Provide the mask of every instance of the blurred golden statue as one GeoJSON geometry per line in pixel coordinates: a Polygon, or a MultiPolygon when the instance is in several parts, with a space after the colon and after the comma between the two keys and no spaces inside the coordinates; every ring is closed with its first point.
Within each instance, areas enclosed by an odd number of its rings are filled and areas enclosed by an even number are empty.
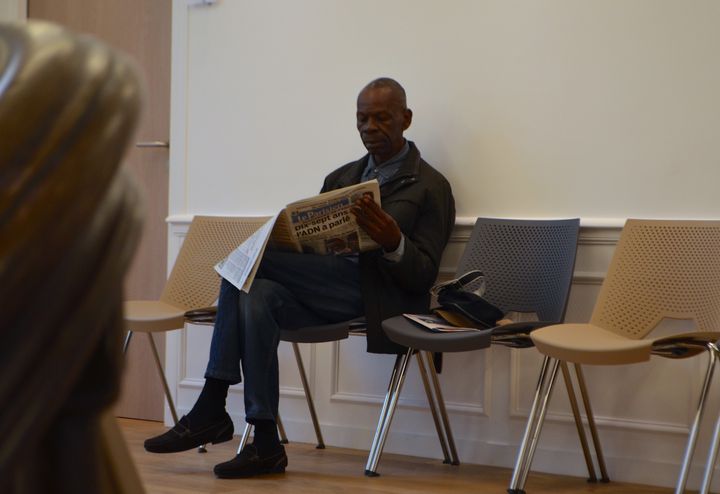
{"type": "Polygon", "coordinates": [[[135,129],[141,102],[141,87],[133,65],[95,39],[78,36],[52,24],[31,21],[26,24],[0,24],[0,338],[0,493],[98,493],[143,492],[114,419],[107,411],[118,395],[122,361],[122,280],[138,240],[140,221],[137,191],[119,165],[135,129]]]}

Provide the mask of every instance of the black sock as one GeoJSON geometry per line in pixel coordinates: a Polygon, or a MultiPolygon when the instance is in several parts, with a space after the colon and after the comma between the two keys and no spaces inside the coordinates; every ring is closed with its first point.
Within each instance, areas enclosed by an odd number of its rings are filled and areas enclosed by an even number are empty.
{"type": "Polygon", "coordinates": [[[267,456],[276,452],[280,447],[280,442],[276,422],[272,420],[254,420],[254,438],[253,445],[257,448],[259,456],[267,456]]]}
{"type": "Polygon", "coordinates": [[[221,419],[225,411],[226,399],[230,383],[229,382],[213,378],[206,378],[205,384],[198,399],[192,409],[186,416],[192,427],[203,426],[221,419]]]}

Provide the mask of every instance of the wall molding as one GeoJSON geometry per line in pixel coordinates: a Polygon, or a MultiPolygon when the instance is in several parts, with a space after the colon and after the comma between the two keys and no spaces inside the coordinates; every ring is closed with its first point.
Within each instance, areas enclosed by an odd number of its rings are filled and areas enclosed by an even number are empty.
{"type": "MultiPolygon", "coordinates": [[[[170,215],[166,219],[173,244],[168,247],[171,251],[175,245],[177,250],[168,253],[168,273],[171,269],[180,246],[184,238],[194,215],[170,215]]],[[[603,226],[603,231],[599,231],[593,227],[589,230],[583,231],[582,226],[578,242],[579,246],[615,246],[619,239],[621,230],[609,231],[607,226],[603,226]]],[[[474,218],[459,218],[449,239],[449,244],[466,244],[469,240],[474,222],[474,218]]],[[[575,271],[573,278],[573,284],[584,285],[601,285],[605,277],[605,273],[596,271],[575,271]]],[[[439,280],[446,280],[455,276],[456,266],[441,266],[439,270],[439,280]]],[[[309,374],[313,373],[314,369],[308,369],[309,374]]],[[[311,367],[315,359],[311,358],[311,367]]],[[[607,225],[614,222],[608,220],[607,225]]],[[[614,220],[615,224],[621,220],[614,220]]]]}
{"type": "MultiPolygon", "coordinates": [[[[690,424],[686,423],[659,421],[643,421],[621,417],[613,417],[594,414],[596,425],[602,427],[643,432],[649,432],[667,434],[679,434],[688,435],[690,424]]],[[[510,390],[511,402],[509,417],[513,419],[527,420],[529,413],[529,409],[520,406],[520,396],[534,396],[538,374],[532,376],[532,387],[528,385],[523,386],[520,368],[521,362],[520,352],[526,350],[512,350],[510,358],[510,390]]],[[[571,412],[563,412],[553,411],[548,408],[546,416],[546,422],[550,422],[566,424],[574,424],[574,418],[571,412]]],[[[552,396],[557,396],[557,393],[566,394],[566,385],[561,372],[558,371],[552,396]]],[[[578,388],[574,384],[577,400],[581,400],[578,388]]],[[[582,406],[580,403],[583,422],[587,424],[584,415],[582,406]]],[[[591,405],[593,397],[590,395],[591,405]]]]}
{"type": "MultiPolygon", "coordinates": [[[[578,241],[578,246],[613,246],[617,244],[625,220],[620,218],[613,218],[599,219],[591,218],[586,220],[581,219],[580,235],[578,241]]],[[[449,243],[465,243],[469,241],[476,217],[458,217],[450,236],[449,243]]],[[[189,214],[175,214],[166,217],[166,222],[173,228],[182,230],[182,226],[185,225],[185,232],[195,215],[189,214]]],[[[245,215],[238,213],[213,213],[211,214],[234,216],[253,216],[262,217],[266,215],[245,215]]],[[[535,218],[539,219],[549,219],[547,218],[535,218]]]]}
{"type": "Polygon", "coordinates": [[[605,273],[601,272],[582,272],[576,271],[573,276],[572,283],[578,285],[602,285],[605,278],[605,273]]]}
{"type": "MultiPolygon", "coordinates": [[[[345,392],[340,390],[340,347],[339,342],[333,342],[331,353],[332,364],[330,402],[380,406],[383,402],[386,395],[374,394],[345,392]]],[[[445,400],[446,409],[453,412],[484,417],[488,417],[489,402],[491,398],[490,388],[492,381],[492,366],[489,359],[485,359],[483,372],[484,384],[484,390],[483,403],[449,401],[445,400]]],[[[421,409],[429,411],[426,397],[419,399],[403,398],[401,391],[397,406],[398,409],[421,409]]],[[[416,365],[416,358],[408,365],[416,365]]],[[[390,378],[389,373],[387,377],[388,383],[390,378]]]]}
{"type": "MultiPolygon", "coordinates": [[[[587,218],[580,218],[580,226],[581,230],[621,230],[627,218],[597,218],[589,217],[587,218]]],[[[455,230],[467,230],[471,231],[478,217],[487,217],[483,214],[476,216],[462,216],[456,217],[455,226],[455,230]]],[[[170,224],[175,224],[190,223],[195,214],[190,213],[177,213],[166,216],[166,222],[170,224]]],[[[244,214],[240,212],[215,212],[202,214],[211,214],[235,216],[251,216],[266,217],[275,213],[269,213],[264,215],[255,213],[251,214],[244,214]]],[[[552,219],[558,219],[547,217],[513,217],[491,216],[503,219],[535,219],[539,220],[552,219]]]]}
{"type": "MultiPolygon", "coordinates": [[[[383,402],[385,397],[384,395],[367,394],[356,393],[336,392],[331,394],[330,399],[331,402],[356,404],[363,405],[371,405],[375,408],[379,409],[383,402]]],[[[467,402],[444,401],[447,411],[462,414],[488,418],[487,408],[482,404],[467,402]]],[[[427,400],[403,398],[401,393],[397,407],[399,409],[409,409],[429,411],[427,400]]]]}
{"type": "MultiPolygon", "coordinates": [[[[200,391],[203,387],[204,383],[204,379],[199,379],[186,376],[178,381],[178,388],[200,391]]],[[[280,397],[300,398],[305,400],[305,394],[302,387],[284,386],[280,386],[280,397]]],[[[244,395],[244,387],[241,382],[240,384],[230,386],[229,391],[230,394],[239,395],[244,395]]]]}

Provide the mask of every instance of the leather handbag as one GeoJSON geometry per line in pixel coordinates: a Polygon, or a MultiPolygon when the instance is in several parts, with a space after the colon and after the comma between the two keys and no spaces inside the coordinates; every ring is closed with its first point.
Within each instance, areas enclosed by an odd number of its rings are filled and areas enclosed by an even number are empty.
{"type": "Polygon", "coordinates": [[[496,326],[498,320],[502,319],[504,315],[503,311],[483,298],[481,294],[484,289],[484,277],[482,272],[475,270],[467,273],[456,279],[436,285],[430,292],[437,296],[438,308],[434,311],[453,325],[475,327],[488,329],[496,326]],[[480,288],[475,291],[468,291],[464,289],[469,285],[480,283],[480,288]]]}

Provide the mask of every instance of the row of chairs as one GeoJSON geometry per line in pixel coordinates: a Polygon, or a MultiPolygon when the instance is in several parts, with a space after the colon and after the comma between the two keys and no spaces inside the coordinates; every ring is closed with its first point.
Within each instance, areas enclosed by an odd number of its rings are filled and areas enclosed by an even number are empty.
{"type": "MultiPolygon", "coordinates": [[[[711,356],[698,410],[690,432],[676,492],[683,493],[717,356],[716,335],[713,331],[720,319],[720,272],[720,222],[628,220],[623,232],[589,324],[563,324],[573,273],[579,233],[579,220],[515,220],[478,218],[459,264],[457,275],[477,268],[484,273],[487,283],[484,297],[507,313],[534,315],[533,321],[515,323],[473,333],[435,334],[418,328],[400,316],[385,321],[382,328],[392,340],[409,348],[396,359],[365,469],[367,476],[375,476],[412,355],[417,359],[445,462],[458,465],[458,458],[433,359],[433,354],[477,350],[499,345],[515,348],[537,348],[544,356],[536,391],[508,491],[512,494],[523,493],[558,369],[563,375],[590,481],[598,480],[581,413],[580,401],[585,413],[601,481],[609,481],[581,365],[631,363],[649,360],[650,354],[677,359],[707,353],[711,356]],[[664,317],[694,319],[700,331],[659,339],[644,338],[664,317]],[[578,401],[570,370],[574,370],[580,397],[578,401]]],[[[130,302],[126,303],[127,345],[134,331],[147,332],[153,347],[152,332],[183,328],[185,311],[209,305],[216,299],[219,281],[211,267],[258,228],[266,219],[196,216],[192,223],[159,302],[130,302]]],[[[281,332],[281,339],[292,344],[320,449],[325,447],[308,384],[298,344],[343,340],[352,334],[362,334],[361,321],[356,321],[281,332]]],[[[720,427],[719,420],[708,457],[701,492],[708,492],[715,461],[720,427]]],[[[177,414],[159,361],[156,357],[172,416],[177,421],[177,414]]],[[[241,450],[252,429],[247,425],[241,440],[241,450]]],[[[279,419],[280,434],[287,439],[279,419]]]]}

